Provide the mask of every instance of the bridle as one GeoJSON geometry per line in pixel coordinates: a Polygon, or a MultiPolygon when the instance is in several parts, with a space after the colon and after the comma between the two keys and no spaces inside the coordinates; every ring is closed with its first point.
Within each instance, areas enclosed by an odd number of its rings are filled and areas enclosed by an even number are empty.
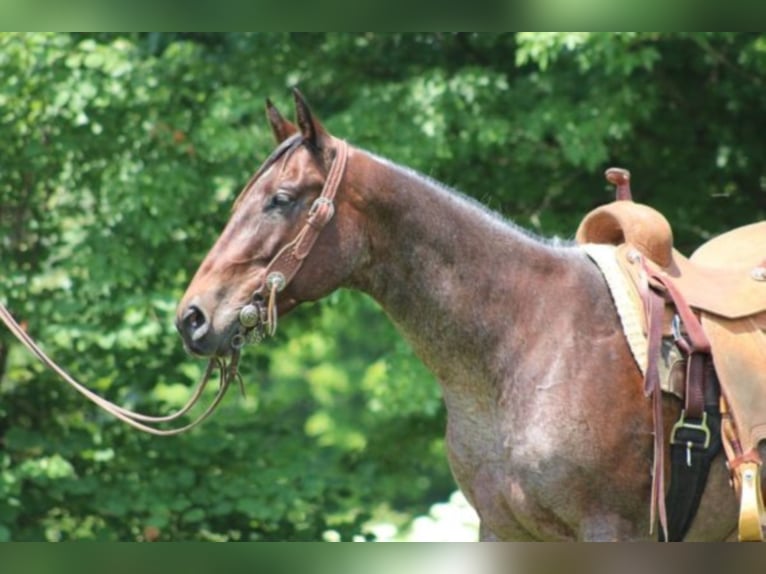
{"type": "MultiPolygon", "coordinates": [[[[333,217],[335,211],[334,200],[339,186],[345,172],[349,148],[345,141],[336,139],[335,155],[321,193],[311,206],[305,224],[296,237],[279,251],[266,268],[264,283],[254,291],[251,301],[239,311],[239,330],[232,339],[232,354],[230,358],[215,357],[210,360],[203,375],[186,404],[176,412],[166,416],[149,416],[126,409],[98,395],[77,381],[47,355],[18,323],[4,305],[0,302],[0,318],[21,343],[43,363],[77,391],[107,412],[138,430],[160,436],[176,435],[194,428],[212,414],[221,401],[232,381],[237,380],[243,386],[238,369],[241,348],[248,342],[261,339],[267,335],[272,336],[276,333],[278,312],[276,300],[279,293],[283,291],[299,271],[321,232],[333,217]],[[188,412],[198,402],[215,369],[219,369],[219,388],[212,402],[198,417],[188,424],[172,429],[162,429],[151,426],[176,420],[188,412]],[[263,298],[268,294],[268,302],[263,298]]],[[[252,181],[257,180],[267,163],[256,173],[252,181]]]]}
{"type": "Polygon", "coordinates": [[[300,269],[313,247],[321,232],[335,214],[334,199],[345,172],[348,155],[348,144],[343,140],[336,139],[335,155],[321,192],[310,208],[306,222],[296,237],[282,248],[269,263],[264,273],[266,279],[254,292],[249,303],[240,310],[239,317],[240,330],[232,338],[232,346],[236,351],[252,340],[258,342],[266,336],[273,336],[276,332],[278,319],[277,302],[278,294],[288,286],[300,269]]]}

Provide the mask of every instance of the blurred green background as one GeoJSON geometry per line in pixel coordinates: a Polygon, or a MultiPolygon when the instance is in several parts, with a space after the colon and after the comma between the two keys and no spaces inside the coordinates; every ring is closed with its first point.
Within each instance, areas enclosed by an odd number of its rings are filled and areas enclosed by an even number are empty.
{"type": "MultiPolygon", "coordinates": [[[[205,365],[186,356],[172,326],[174,307],[191,276],[226,221],[233,198],[274,145],[263,115],[263,100],[270,96],[285,113],[292,113],[290,86],[298,84],[330,131],[352,143],[419,170],[470,195],[538,234],[571,237],[585,212],[612,197],[601,173],[612,164],[631,169],[635,198],[665,212],[675,229],[677,247],[687,253],[713,234],[766,217],[766,35],[751,33],[641,33],[377,34],[200,33],[0,34],[0,297],[54,358],[94,389],[119,403],[151,412],[165,412],[181,404],[205,365]]],[[[369,298],[341,290],[322,302],[301,308],[281,322],[278,337],[244,353],[245,399],[232,395],[204,427],[176,439],[145,436],[95,410],[0,330],[0,540],[306,540],[375,538],[375,524],[387,523],[399,532],[455,492],[443,444],[445,417],[438,386],[369,298]]]]}

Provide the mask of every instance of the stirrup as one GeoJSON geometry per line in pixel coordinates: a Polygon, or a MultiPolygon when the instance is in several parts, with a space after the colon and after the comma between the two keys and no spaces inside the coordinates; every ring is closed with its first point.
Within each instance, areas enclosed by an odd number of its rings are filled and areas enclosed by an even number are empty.
{"type": "Polygon", "coordinates": [[[760,464],[756,462],[744,462],[737,467],[736,471],[739,477],[741,491],[738,530],[740,542],[751,541],[763,542],[764,540],[761,518],[764,513],[764,504],[761,491],[761,481],[760,464]]]}

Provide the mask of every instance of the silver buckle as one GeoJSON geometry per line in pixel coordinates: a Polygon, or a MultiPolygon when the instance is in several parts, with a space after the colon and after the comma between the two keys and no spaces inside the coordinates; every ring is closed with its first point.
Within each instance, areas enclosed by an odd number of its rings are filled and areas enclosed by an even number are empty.
{"type": "Polygon", "coordinates": [[[330,199],[326,197],[320,196],[313,203],[310,209],[309,213],[309,217],[313,217],[317,212],[321,206],[326,205],[329,209],[329,215],[328,219],[331,219],[334,215],[334,202],[330,199]]]}

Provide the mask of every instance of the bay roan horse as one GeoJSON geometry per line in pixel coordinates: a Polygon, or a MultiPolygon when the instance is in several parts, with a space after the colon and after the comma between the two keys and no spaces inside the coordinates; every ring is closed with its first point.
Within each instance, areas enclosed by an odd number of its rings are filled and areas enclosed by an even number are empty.
{"type": "MultiPolygon", "coordinates": [[[[630,354],[610,294],[599,270],[578,247],[537,239],[463,195],[417,173],[347,144],[328,133],[296,90],[296,124],[287,121],[267,102],[267,114],[279,146],[244,189],[224,230],[199,268],[178,308],[177,325],[188,349],[197,355],[228,356],[242,345],[244,329],[259,321],[269,324],[302,302],[320,299],[341,286],[363,291],[378,302],[440,382],[448,414],[447,440],[450,466],[459,485],[480,516],[482,539],[523,540],[651,540],[649,506],[653,449],[651,404],[643,393],[642,376],[630,354]],[[277,255],[308,230],[314,235],[299,257],[277,255]],[[289,276],[266,286],[267,268],[281,257],[278,267],[289,276]],[[240,319],[243,307],[255,308],[260,319],[240,319]],[[305,224],[319,209],[326,213],[320,224],[305,224]]],[[[736,530],[736,503],[722,458],[714,462],[702,503],[686,540],[727,539],[736,530]]],[[[665,397],[665,426],[676,420],[680,402],[665,397]]]]}

